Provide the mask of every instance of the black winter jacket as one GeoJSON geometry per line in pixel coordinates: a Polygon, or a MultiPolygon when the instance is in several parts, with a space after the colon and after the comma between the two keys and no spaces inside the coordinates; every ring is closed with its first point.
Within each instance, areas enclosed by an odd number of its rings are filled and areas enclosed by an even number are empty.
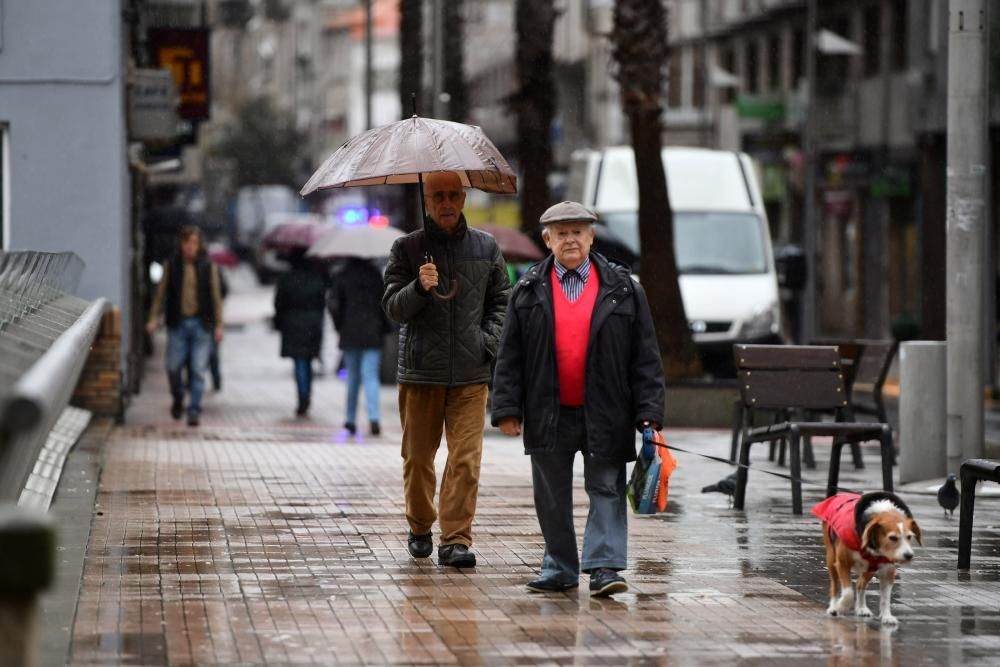
{"type": "Polygon", "coordinates": [[[329,293],[327,303],[334,325],[339,335],[339,349],[382,349],[384,335],[393,330],[381,307],[383,280],[381,272],[369,259],[351,258],[335,278],[329,293]]]}
{"type": "Polygon", "coordinates": [[[449,236],[427,217],[422,229],[395,240],[385,273],[382,305],[389,318],[400,324],[397,382],[405,384],[422,383],[455,386],[488,382],[500,337],[504,314],[511,289],[502,256],[493,235],[468,227],[463,215],[454,234],[449,236]],[[451,301],[437,301],[419,285],[418,269],[424,262],[425,252],[432,256],[439,275],[439,291],[447,288],[455,278],[458,282],[458,295],[451,301]]]}
{"type": "MultiPolygon", "coordinates": [[[[636,427],[645,420],[663,423],[665,393],[663,371],[647,299],[641,286],[632,280],[626,267],[610,262],[600,254],[591,253],[590,258],[599,278],[599,288],[592,316],[585,372],[584,413],[587,435],[586,449],[591,457],[614,462],[631,461],[636,459],[636,427]]],[[[554,260],[551,255],[532,268],[519,280],[510,299],[494,377],[491,420],[495,426],[505,417],[513,416],[521,419],[524,445],[526,454],[551,450],[555,444],[558,425],[560,395],[555,347],[552,269],[554,260]]]]}
{"type": "Polygon", "coordinates": [[[313,358],[319,356],[322,344],[323,322],[327,282],[322,275],[304,265],[293,267],[291,271],[282,274],[277,283],[274,303],[276,324],[281,333],[281,356],[295,358],[313,358]]]}

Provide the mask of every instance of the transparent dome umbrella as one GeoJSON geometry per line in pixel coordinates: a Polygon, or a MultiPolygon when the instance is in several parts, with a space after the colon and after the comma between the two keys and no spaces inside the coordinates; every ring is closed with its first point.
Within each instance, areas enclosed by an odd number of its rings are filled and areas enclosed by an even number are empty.
{"type": "MultiPolygon", "coordinates": [[[[423,175],[434,172],[450,171],[457,173],[463,185],[491,193],[512,194],[516,192],[516,175],[500,152],[478,126],[414,116],[369,130],[350,139],[325,160],[300,191],[303,196],[319,190],[391,184],[419,184],[420,210],[424,212],[423,191],[423,175]]],[[[453,278],[450,289],[444,295],[434,289],[431,294],[439,300],[453,297],[457,290],[457,282],[453,278]]]]}

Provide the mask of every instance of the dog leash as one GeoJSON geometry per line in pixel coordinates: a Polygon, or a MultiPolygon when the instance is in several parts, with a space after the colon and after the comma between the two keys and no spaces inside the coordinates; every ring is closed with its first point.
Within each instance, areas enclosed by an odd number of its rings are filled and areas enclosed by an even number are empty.
{"type": "MultiPolygon", "coordinates": [[[[729,460],[724,458],[684,449],[676,446],[658,442],[651,438],[647,439],[644,434],[643,441],[655,446],[678,452],[692,455],[738,467],[750,470],[751,466],[729,460]]],[[[823,488],[824,490],[828,489],[827,484],[820,483],[802,478],[796,478],[790,475],[760,468],[755,469],[755,471],[760,472],[801,484],[823,488]]],[[[853,489],[837,486],[833,488],[839,492],[858,494],[863,492],[853,489]]]]}

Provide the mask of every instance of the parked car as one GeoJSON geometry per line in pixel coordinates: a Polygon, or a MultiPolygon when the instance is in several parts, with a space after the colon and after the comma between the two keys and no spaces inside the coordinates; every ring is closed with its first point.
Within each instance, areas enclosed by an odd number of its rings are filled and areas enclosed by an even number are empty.
{"type": "MultiPolygon", "coordinates": [[[[670,147],[661,151],[674,217],[674,238],[681,293],[694,340],[710,369],[720,374],[732,373],[732,343],[780,342],[781,318],[776,271],[766,215],[754,166],[747,154],[728,151],[670,147]]],[[[639,254],[638,195],[634,155],[631,147],[621,146],[573,153],[566,196],[594,208],[602,221],[639,254]]]]}

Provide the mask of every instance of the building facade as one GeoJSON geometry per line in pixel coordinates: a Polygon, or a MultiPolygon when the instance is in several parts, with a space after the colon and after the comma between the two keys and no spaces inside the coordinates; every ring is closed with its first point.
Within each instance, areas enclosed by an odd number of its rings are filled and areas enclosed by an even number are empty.
{"type": "MultiPolygon", "coordinates": [[[[816,330],[823,337],[886,337],[892,334],[944,339],[944,250],[948,4],[931,0],[831,0],[818,3],[816,57],[817,243],[815,262],[818,300],[816,330]]],[[[802,0],[763,0],[736,2],[717,0],[674,0],[671,4],[671,53],[666,142],[746,150],[759,164],[774,238],[780,242],[801,242],[805,200],[803,147],[806,109],[807,3],[802,0]]]]}
{"type": "Polygon", "coordinates": [[[77,292],[84,299],[105,297],[121,310],[122,320],[127,322],[132,310],[130,286],[130,179],[126,132],[126,57],[121,2],[81,3],[71,0],[53,0],[46,2],[0,2],[0,176],[0,247],[4,250],[73,251],[86,263],[77,292]]]}

